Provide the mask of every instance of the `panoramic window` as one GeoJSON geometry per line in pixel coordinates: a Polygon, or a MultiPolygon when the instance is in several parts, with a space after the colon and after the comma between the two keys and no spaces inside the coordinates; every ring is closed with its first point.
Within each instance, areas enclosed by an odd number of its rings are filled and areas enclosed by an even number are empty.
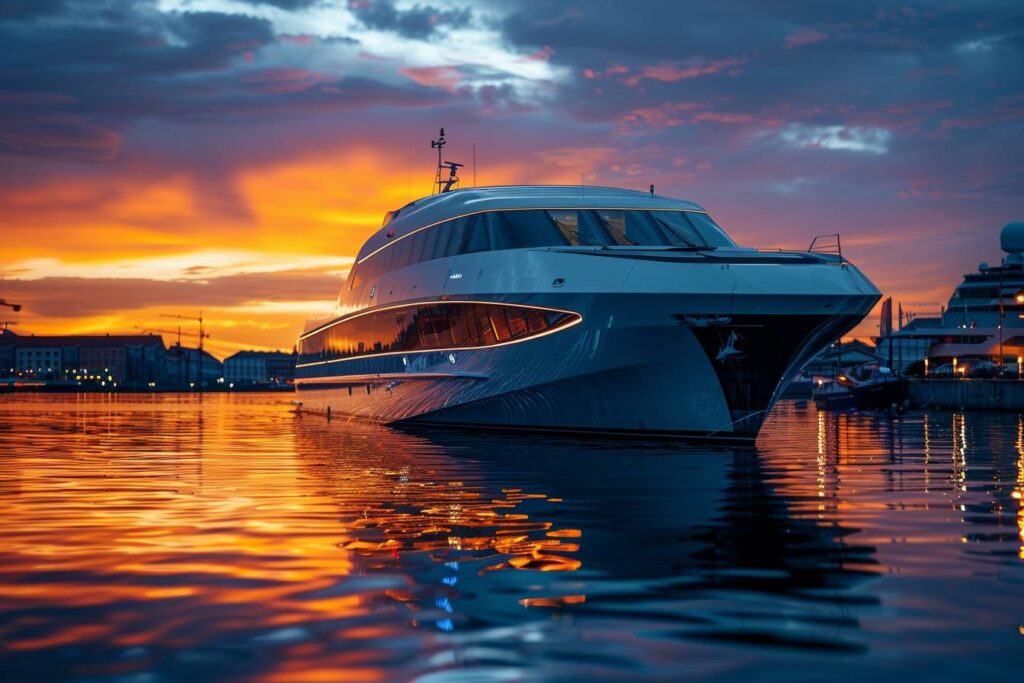
{"type": "Polygon", "coordinates": [[[359,263],[350,276],[349,290],[362,283],[374,281],[385,273],[418,263],[461,254],[534,247],[575,246],[637,246],[702,248],[733,246],[733,242],[707,214],[697,212],[622,210],[531,209],[487,212],[454,219],[419,231],[401,239],[359,263]]]}
{"type": "Polygon", "coordinates": [[[575,313],[497,304],[451,302],[403,307],[371,313],[344,321],[299,340],[300,363],[341,359],[370,354],[403,351],[407,352],[482,347],[522,339],[566,326],[581,318],[575,313]]]}

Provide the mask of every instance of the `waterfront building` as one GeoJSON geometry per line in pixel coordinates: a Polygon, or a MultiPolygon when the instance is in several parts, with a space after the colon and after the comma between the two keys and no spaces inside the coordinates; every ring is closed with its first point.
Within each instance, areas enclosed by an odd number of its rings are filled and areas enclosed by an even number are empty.
{"type": "Polygon", "coordinates": [[[814,358],[804,367],[802,374],[806,377],[833,377],[843,373],[846,369],[870,363],[876,363],[885,364],[885,360],[877,351],[875,347],[860,340],[853,340],[845,342],[832,344],[814,358]]]}
{"type": "Polygon", "coordinates": [[[167,349],[165,357],[167,379],[169,384],[183,389],[203,387],[212,387],[221,384],[224,376],[224,367],[223,363],[207,351],[196,348],[180,346],[176,344],[167,349]]]}
{"type": "Polygon", "coordinates": [[[43,348],[22,347],[14,349],[14,372],[39,379],[62,379],[62,349],[53,347],[43,348]]]}
{"type": "Polygon", "coordinates": [[[164,344],[161,337],[154,335],[66,335],[55,336],[19,335],[7,330],[0,338],[0,376],[71,383],[77,386],[104,386],[143,387],[162,384],[165,380],[164,344]]]}
{"type": "Polygon", "coordinates": [[[296,354],[292,353],[256,351],[240,351],[224,360],[224,378],[226,383],[237,386],[267,384],[284,384],[291,383],[294,379],[295,374],[296,354]]]}

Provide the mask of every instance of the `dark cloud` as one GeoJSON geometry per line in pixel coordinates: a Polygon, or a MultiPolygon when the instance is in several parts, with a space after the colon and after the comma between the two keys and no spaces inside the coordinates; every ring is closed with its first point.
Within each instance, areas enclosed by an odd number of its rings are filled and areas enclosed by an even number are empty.
{"type": "Polygon", "coordinates": [[[318,44],[354,44],[355,40],[341,36],[322,40],[309,36],[276,36],[270,22],[255,17],[208,12],[160,13],[149,3],[86,3],[67,0],[61,3],[40,3],[37,12],[29,12],[30,5],[11,6],[11,20],[0,23],[0,41],[5,47],[0,73],[0,153],[47,157],[60,160],[109,161],[117,155],[126,132],[134,124],[155,118],[185,124],[228,123],[243,117],[251,121],[286,113],[305,114],[322,111],[346,112],[371,107],[425,106],[438,103],[439,94],[411,83],[395,85],[361,74],[342,75],[321,74],[287,65],[258,68],[246,66],[258,50],[277,43],[315,50],[318,44]]]}
{"type": "Polygon", "coordinates": [[[323,0],[246,0],[253,5],[268,5],[287,10],[295,10],[304,8],[323,3],[323,0]]]}
{"type": "Polygon", "coordinates": [[[472,16],[471,10],[464,8],[446,10],[427,5],[416,5],[406,11],[396,8],[393,0],[349,0],[349,8],[362,23],[369,28],[386,31],[393,31],[406,38],[423,40],[430,37],[441,27],[462,28],[470,23],[472,16]]]}
{"type": "Polygon", "coordinates": [[[115,157],[121,143],[121,136],[112,130],[86,121],[75,114],[45,111],[35,112],[30,109],[19,112],[10,112],[0,120],[0,151],[22,155],[44,157],[72,161],[109,161],[115,157]]]}
{"type": "Polygon", "coordinates": [[[1011,2],[949,4],[880,1],[840,4],[795,0],[768,4],[744,0],[700,4],[657,0],[642,3],[566,2],[552,7],[541,0],[513,0],[500,26],[506,42],[521,51],[550,48],[550,61],[573,74],[553,97],[554,105],[584,127],[606,126],[614,142],[634,163],[624,165],[680,187],[680,194],[701,194],[710,204],[728,203],[737,191],[790,203],[816,198],[859,212],[867,200],[878,206],[901,201],[992,201],[1015,204],[1009,194],[1024,139],[1024,102],[1016,100],[1024,86],[1024,6],[1011,2]]]}
{"type": "Polygon", "coordinates": [[[34,17],[57,14],[65,10],[68,4],[68,0],[0,0],[0,19],[5,19],[34,17]]]}

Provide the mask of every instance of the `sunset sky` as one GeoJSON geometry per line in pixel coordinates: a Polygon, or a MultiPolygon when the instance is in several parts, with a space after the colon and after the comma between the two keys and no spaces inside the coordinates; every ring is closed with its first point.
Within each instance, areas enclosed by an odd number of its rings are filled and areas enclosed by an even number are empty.
{"type": "MultiPolygon", "coordinates": [[[[160,313],[205,313],[218,357],[242,348],[291,348],[305,318],[329,310],[356,251],[388,211],[430,191],[435,156],[428,143],[442,125],[450,135],[446,158],[467,162],[462,187],[472,185],[471,144],[477,147],[477,184],[569,182],[647,189],[701,203],[744,246],[805,248],[815,234],[840,232],[846,254],[887,294],[908,304],[944,303],[963,273],[1000,258],[998,232],[1005,223],[1024,217],[1024,2],[647,2],[494,0],[490,2],[274,0],[0,0],[0,298],[24,304],[21,314],[0,309],[20,333],[118,332],[176,327],[160,313]]],[[[858,331],[872,333],[874,317],[858,331]]]]}

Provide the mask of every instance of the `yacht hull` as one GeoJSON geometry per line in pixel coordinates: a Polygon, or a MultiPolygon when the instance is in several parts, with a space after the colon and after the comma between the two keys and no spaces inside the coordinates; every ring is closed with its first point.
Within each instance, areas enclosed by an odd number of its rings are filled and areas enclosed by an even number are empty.
{"type": "Polygon", "coordinates": [[[302,408],[339,417],[348,416],[388,423],[417,423],[469,427],[739,441],[753,441],[772,404],[805,361],[856,324],[874,302],[875,296],[850,297],[843,311],[807,314],[750,312],[725,315],[682,314],[689,297],[669,295],[634,297],[590,295],[558,297],[501,298],[504,304],[545,305],[580,313],[580,323],[533,340],[482,348],[369,355],[301,367],[296,381],[302,408]]]}

